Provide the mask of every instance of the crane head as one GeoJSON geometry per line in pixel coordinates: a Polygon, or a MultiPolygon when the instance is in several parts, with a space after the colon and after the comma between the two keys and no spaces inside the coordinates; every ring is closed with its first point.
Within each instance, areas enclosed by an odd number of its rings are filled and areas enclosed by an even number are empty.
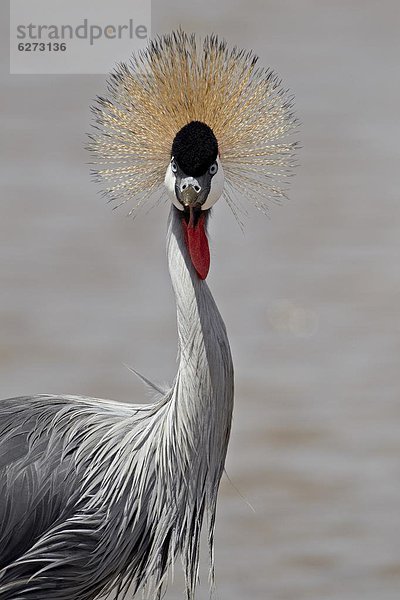
{"type": "Polygon", "coordinates": [[[128,214],[137,214],[139,209],[160,199],[166,186],[176,215],[180,216],[190,257],[199,277],[203,279],[207,276],[209,261],[208,243],[205,231],[210,209],[222,195],[242,227],[240,217],[248,211],[243,203],[247,201],[265,213],[271,202],[278,202],[287,197],[287,184],[297,161],[295,156],[297,143],[288,139],[297,128],[297,121],[293,109],[293,98],[274,71],[258,66],[258,58],[253,52],[229,47],[225,41],[213,34],[201,40],[180,30],[153,39],[146,50],[132,57],[130,63],[119,63],[109,78],[107,97],[99,96],[93,108],[95,123],[88,147],[95,159],[92,171],[95,179],[103,182],[104,193],[118,206],[127,202],[134,204],[128,214]]]}
{"type": "Polygon", "coordinates": [[[223,192],[224,176],[223,169],[218,156],[218,143],[213,131],[207,124],[199,121],[192,121],[180,129],[173,140],[171,151],[171,159],[165,175],[165,185],[175,206],[182,211],[187,211],[191,206],[200,210],[207,210],[219,199],[223,192]]]}
{"type": "Polygon", "coordinates": [[[173,140],[171,151],[171,159],[166,171],[164,183],[175,207],[182,212],[182,224],[184,231],[184,237],[193,264],[199,277],[204,280],[208,273],[210,258],[205,226],[208,211],[222,195],[224,184],[224,173],[218,154],[218,142],[212,129],[206,124],[200,121],[192,121],[180,129],[173,140]]]}

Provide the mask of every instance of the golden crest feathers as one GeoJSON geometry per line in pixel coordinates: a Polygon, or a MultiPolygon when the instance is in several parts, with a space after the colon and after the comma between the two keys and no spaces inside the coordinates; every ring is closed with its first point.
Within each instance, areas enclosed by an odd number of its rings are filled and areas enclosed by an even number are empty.
{"type": "Polygon", "coordinates": [[[99,97],[93,108],[96,132],[90,136],[89,149],[95,157],[95,175],[106,184],[106,194],[120,204],[132,200],[136,206],[141,205],[156,192],[162,190],[165,173],[171,157],[171,146],[177,132],[186,124],[194,120],[202,121],[212,129],[218,141],[219,152],[225,175],[224,196],[236,215],[235,197],[245,197],[264,211],[269,200],[277,200],[285,195],[285,182],[295,163],[294,154],[296,143],[287,139],[297,127],[297,121],[292,112],[293,99],[281,85],[281,81],[272,70],[257,67],[258,57],[251,51],[230,48],[215,35],[207,36],[201,44],[194,35],[188,35],[180,30],[152,40],[146,50],[134,56],[129,64],[122,63],[118,65],[108,81],[109,98],[99,97]]]}

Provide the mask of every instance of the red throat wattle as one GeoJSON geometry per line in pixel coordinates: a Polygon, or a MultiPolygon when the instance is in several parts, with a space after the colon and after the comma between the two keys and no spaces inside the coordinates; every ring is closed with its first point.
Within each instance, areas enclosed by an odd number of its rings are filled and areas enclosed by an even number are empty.
{"type": "Polygon", "coordinates": [[[190,216],[188,224],[183,216],[182,219],[182,224],[186,246],[187,246],[192,263],[200,279],[204,280],[207,276],[210,265],[210,255],[208,241],[205,230],[205,224],[206,214],[202,210],[196,219],[193,208],[190,208],[190,216]]]}

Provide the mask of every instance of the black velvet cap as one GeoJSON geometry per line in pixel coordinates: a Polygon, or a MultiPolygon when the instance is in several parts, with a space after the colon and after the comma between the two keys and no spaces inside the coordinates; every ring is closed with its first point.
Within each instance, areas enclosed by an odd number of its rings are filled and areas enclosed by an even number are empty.
{"type": "Polygon", "coordinates": [[[196,177],[204,174],[217,158],[218,154],[218,142],[211,128],[203,122],[197,121],[192,121],[180,129],[173,141],[171,154],[174,158],[179,166],[186,175],[196,177]]]}

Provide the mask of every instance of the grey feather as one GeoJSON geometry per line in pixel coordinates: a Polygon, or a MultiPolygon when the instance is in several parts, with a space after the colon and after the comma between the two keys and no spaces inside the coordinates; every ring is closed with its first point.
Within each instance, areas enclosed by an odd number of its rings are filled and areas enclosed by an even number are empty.
{"type": "Polygon", "coordinates": [[[185,574],[187,599],[193,599],[198,578],[200,534],[205,516],[207,520],[212,575],[215,514],[218,488],[224,465],[230,431],[233,402],[233,368],[225,327],[207,284],[197,277],[188,256],[176,210],[172,206],[167,239],[169,268],[176,299],[179,346],[179,368],[172,387],[166,392],[155,386],[158,396],[152,404],[131,405],[85,397],[40,395],[0,401],[0,600],[92,600],[105,597],[111,590],[121,599],[143,588],[151,598],[159,598],[165,587],[169,568],[181,554],[185,574]]]}
{"type": "Polygon", "coordinates": [[[154,392],[154,390],[157,394],[161,394],[162,396],[166,394],[168,390],[163,388],[159,385],[151,381],[139,372],[131,367],[127,365],[125,365],[127,369],[137,376],[150,390],[154,392]]]}

